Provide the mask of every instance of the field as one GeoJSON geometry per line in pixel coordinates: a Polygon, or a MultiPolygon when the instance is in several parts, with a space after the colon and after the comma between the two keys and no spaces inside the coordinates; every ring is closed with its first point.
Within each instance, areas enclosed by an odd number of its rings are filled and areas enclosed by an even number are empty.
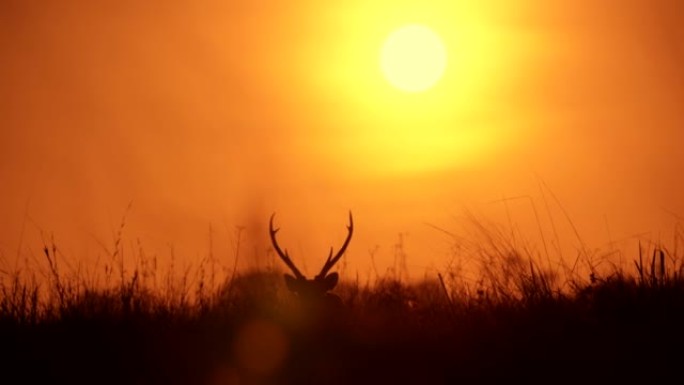
{"type": "Polygon", "coordinates": [[[346,275],[334,291],[344,302],[344,308],[307,307],[284,288],[281,270],[274,268],[237,271],[228,266],[226,277],[218,280],[214,263],[207,258],[191,271],[164,271],[149,259],[139,258],[134,268],[125,268],[117,247],[99,275],[66,268],[56,245],[47,243],[42,251],[43,268],[3,271],[0,281],[0,346],[4,354],[0,364],[4,379],[16,378],[8,383],[80,384],[380,384],[585,383],[653,382],[680,376],[684,342],[684,269],[676,237],[674,247],[642,246],[623,264],[600,269],[595,259],[583,254],[563,265],[545,264],[539,254],[521,251],[501,238],[491,238],[489,247],[480,250],[475,279],[464,279],[461,270],[455,266],[418,281],[404,281],[396,270],[364,280],[346,275]]]}

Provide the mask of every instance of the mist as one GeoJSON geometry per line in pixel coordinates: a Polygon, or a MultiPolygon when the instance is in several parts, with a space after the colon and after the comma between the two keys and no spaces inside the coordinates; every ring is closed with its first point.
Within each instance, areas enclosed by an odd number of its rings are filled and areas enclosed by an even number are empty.
{"type": "MultiPolygon", "coordinates": [[[[502,44],[496,51],[508,60],[483,61],[481,86],[467,96],[450,98],[445,86],[434,95],[447,95],[434,107],[416,107],[410,117],[404,108],[411,101],[402,95],[384,103],[368,101],[381,93],[360,84],[349,84],[347,75],[334,78],[319,66],[353,66],[356,58],[344,59],[345,29],[360,28],[340,15],[363,15],[391,4],[384,2],[349,2],[336,6],[304,1],[238,2],[44,2],[40,5],[9,1],[0,5],[0,180],[0,257],[10,266],[30,255],[34,259],[53,237],[66,259],[93,262],[115,241],[123,222],[123,238],[132,251],[140,247],[164,259],[173,255],[191,263],[213,251],[226,261],[234,257],[240,239],[244,264],[259,263],[269,248],[267,228],[270,215],[275,212],[282,241],[312,274],[331,246],[338,247],[344,238],[348,210],[353,212],[356,229],[347,257],[350,271],[369,272],[371,259],[381,271],[393,265],[399,244],[416,276],[441,268],[454,256],[452,232],[468,231],[467,212],[516,229],[540,243],[539,230],[560,233],[556,247],[571,253],[586,244],[600,249],[614,243],[629,248],[639,241],[668,242],[684,214],[684,156],[680,148],[684,140],[684,33],[682,4],[664,1],[606,1],[554,2],[525,1],[515,7],[493,0],[472,9],[460,4],[450,9],[456,19],[468,12],[493,30],[491,39],[502,44]],[[485,139],[415,153],[382,141],[403,125],[448,132],[469,129],[485,139]],[[434,151],[440,160],[417,169],[408,166],[434,151]]],[[[418,2],[403,2],[393,7],[418,7],[418,2]]]]}

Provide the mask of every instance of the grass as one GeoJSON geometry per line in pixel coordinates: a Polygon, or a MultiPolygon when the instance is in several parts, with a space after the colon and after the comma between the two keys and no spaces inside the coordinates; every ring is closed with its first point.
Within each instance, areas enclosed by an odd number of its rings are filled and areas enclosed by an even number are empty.
{"type": "Polygon", "coordinates": [[[595,256],[581,253],[573,261],[552,263],[549,256],[519,244],[490,226],[481,226],[472,240],[454,240],[460,260],[470,260],[470,269],[456,263],[418,282],[407,282],[395,271],[374,277],[374,281],[344,280],[334,291],[344,300],[345,308],[315,319],[301,312],[294,297],[285,290],[281,273],[273,268],[245,271],[219,266],[210,255],[192,269],[160,268],[154,258],[146,258],[140,250],[136,265],[126,271],[121,243],[117,241],[99,275],[68,266],[53,241],[43,247],[43,267],[18,269],[0,274],[0,346],[5,354],[0,364],[4,378],[21,378],[20,383],[193,384],[343,384],[553,383],[652,382],[678,375],[684,352],[684,267],[677,246],[640,248],[629,265],[599,269],[595,256]]]}

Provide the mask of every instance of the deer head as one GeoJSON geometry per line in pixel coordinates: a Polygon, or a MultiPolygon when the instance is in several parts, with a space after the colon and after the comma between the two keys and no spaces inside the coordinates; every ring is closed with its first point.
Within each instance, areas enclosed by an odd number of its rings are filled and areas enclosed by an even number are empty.
{"type": "Polygon", "coordinates": [[[330,269],[334,266],[343,255],[351,239],[353,231],[353,224],[351,210],[349,213],[348,235],[342,246],[337,253],[333,256],[333,248],[331,247],[329,256],[319,273],[312,279],[307,279],[299,270],[288,255],[287,250],[282,250],[279,246],[276,239],[276,233],[280,230],[273,227],[273,221],[275,213],[271,216],[269,228],[270,236],[274,249],[280,258],[287,266],[292,271],[293,275],[287,274],[284,275],[286,285],[290,291],[302,298],[314,299],[329,296],[328,291],[332,290],[338,282],[339,277],[337,272],[329,273],[330,269]]]}

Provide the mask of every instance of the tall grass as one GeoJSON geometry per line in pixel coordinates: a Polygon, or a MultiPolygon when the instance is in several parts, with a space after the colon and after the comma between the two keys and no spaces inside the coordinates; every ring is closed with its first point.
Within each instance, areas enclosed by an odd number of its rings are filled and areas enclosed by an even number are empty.
{"type": "Polygon", "coordinates": [[[182,270],[173,263],[164,268],[138,248],[134,264],[126,265],[121,241],[115,242],[99,272],[82,269],[67,260],[52,239],[42,246],[42,263],[0,272],[0,342],[13,357],[2,362],[6,375],[17,374],[30,381],[77,383],[324,383],[486,383],[506,381],[541,382],[612,381],[640,378],[651,381],[670,374],[684,354],[680,344],[684,342],[684,270],[678,237],[670,248],[663,245],[640,246],[629,263],[599,270],[594,256],[583,250],[570,262],[548,258],[548,251],[538,251],[518,240],[514,242],[503,230],[480,224],[473,239],[454,238],[454,263],[417,282],[408,282],[394,269],[365,281],[349,276],[335,289],[347,307],[335,316],[339,322],[303,326],[294,306],[298,300],[285,290],[281,272],[274,268],[238,271],[239,247],[230,265],[221,267],[211,255],[182,270]],[[18,369],[30,364],[41,369],[27,372],[18,369]]]}

